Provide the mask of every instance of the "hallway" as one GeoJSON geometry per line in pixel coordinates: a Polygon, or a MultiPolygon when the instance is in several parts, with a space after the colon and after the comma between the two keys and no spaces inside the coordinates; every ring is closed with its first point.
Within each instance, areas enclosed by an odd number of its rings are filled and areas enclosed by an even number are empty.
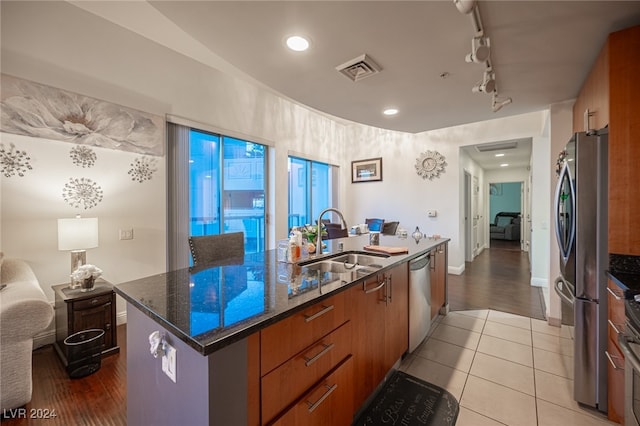
{"type": "Polygon", "coordinates": [[[448,287],[450,311],[485,309],[490,309],[542,320],[546,319],[545,314],[546,310],[542,288],[530,286],[530,277],[528,253],[520,251],[517,247],[495,240],[491,240],[492,248],[486,249],[471,262],[466,262],[464,274],[458,275],[448,274],[448,287]]]}

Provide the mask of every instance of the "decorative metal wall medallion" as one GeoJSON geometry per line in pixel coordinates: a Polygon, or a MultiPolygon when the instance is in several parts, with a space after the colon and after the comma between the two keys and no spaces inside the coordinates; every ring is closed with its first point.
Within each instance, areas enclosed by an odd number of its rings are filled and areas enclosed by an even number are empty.
{"type": "Polygon", "coordinates": [[[91,167],[95,164],[97,157],[96,153],[91,149],[87,147],[83,146],[74,146],[70,152],[70,156],[74,164],[78,166],[85,167],[91,167]]]}
{"type": "Polygon", "coordinates": [[[70,178],[68,183],[66,183],[63,189],[63,197],[65,201],[74,208],[78,208],[82,205],[84,209],[94,208],[103,198],[103,192],[100,186],[88,178],[70,178]]]}
{"type": "Polygon", "coordinates": [[[428,179],[432,180],[435,177],[439,177],[440,173],[444,172],[446,164],[445,157],[436,151],[432,151],[428,150],[420,155],[416,160],[415,168],[418,175],[424,179],[428,179]]]}
{"type": "Polygon", "coordinates": [[[30,162],[30,158],[24,150],[16,150],[15,145],[11,142],[9,150],[5,149],[4,144],[0,144],[0,158],[1,172],[5,177],[9,177],[17,175],[20,177],[24,177],[25,172],[32,169],[30,162]]]}
{"type": "Polygon", "coordinates": [[[156,165],[157,159],[143,156],[142,157],[136,158],[134,162],[131,163],[131,168],[128,173],[133,181],[137,181],[141,183],[147,180],[151,180],[153,176],[157,169],[156,165]]]}

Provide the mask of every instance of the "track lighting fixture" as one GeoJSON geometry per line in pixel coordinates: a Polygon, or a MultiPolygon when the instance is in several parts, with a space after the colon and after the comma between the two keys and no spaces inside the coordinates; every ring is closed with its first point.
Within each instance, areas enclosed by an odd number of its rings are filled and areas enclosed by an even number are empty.
{"type": "Polygon", "coordinates": [[[502,107],[512,103],[512,99],[510,97],[502,100],[498,100],[497,93],[497,92],[493,94],[492,108],[493,112],[498,112],[502,107]]]}
{"type": "Polygon", "coordinates": [[[464,14],[468,14],[472,11],[475,6],[476,2],[476,0],[454,0],[454,3],[459,11],[464,14]]]}
{"type": "Polygon", "coordinates": [[[489,59],[490,53],[490,42],[489,38],[483,37],[474,37],[472,40],[472,48],[471,53],[466,55],[465,60],[468,63],[485,63],[489,59]]]}
{"type": "Polygon", "coordinates": [[[473,93],[485,93],[490,94],[494,93],[496,88],[495,77],[494,73],[487,69],[484,73],[483,80],[471,89],[473,93]]]}
{"type": "Polygon", "coordinates": [[[512,102],[511,98],[498,99],[498,93],[496,79],[496,74],[493,69],[493,65],[490,56],[491,51],[490,44],[490,40],[486,33],[482,23],[478,0],[453,0],[453,2],[460,13],[470,16],[473,32],[471,53],[466,55],[465,60],[468,63],[478,63],[483,64],[485,69],[482,80],[472,87],[472,93],[484,93],[492,95],[492,110],[496,112],[512,102]]]}

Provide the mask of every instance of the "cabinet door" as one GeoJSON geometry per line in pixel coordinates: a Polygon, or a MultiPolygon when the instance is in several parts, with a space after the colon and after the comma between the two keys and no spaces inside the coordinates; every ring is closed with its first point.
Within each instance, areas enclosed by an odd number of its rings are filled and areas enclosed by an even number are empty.
{"type": "Polygon", "coordinates": [[[408,322],[408,264],[406,263],[394,268],[386,274],[388,278],[387,287],[388,302],[386,314],[385,345],[386,356],[385,365],[387,372],[393,365],[408,349],[408,331],[409,327],[408,322]]]}
{"type": "Polygon", "coordinates": [[[353,418],[354,408],[351,402],[351,397],[353,386],[353,362],[351,356],[328,376],[306,394],[273,425],[283,426],[308,426],[323,425],[327,426],[340,425],[351,425],[353,418]]]}
{"type": "Polygon", "coordinates": [[[73,315],[73,331],[69,334],[88,329],[100,329],[105,330],[104,339],[104,347],[109,349],[112,345],[112,334],[111,313],[112,305],[110,301],[109,302],[92,308],[79,310],[74,310],[73,315]]]}
{"type": "Polygon", "coordinates": [[[431,289],[431,315],[432,319],[438,315],[440,308],[444,305],[445,299],[445,273],[446,275],[445,266],[445,260],[444,245],[442,244],[433,249],[431,252],[431,273],[430,277],[431,289]]]}
{"type": "Polygon", "coordinates": [[[353,403],[357,410],[365,400],[375,389],[379,382],[383,379],[385,374],[384,367],[385,350],[384,346],[385,324],[385,284],[384,277],[380,275],[366,281],[361,285],[357,285],[350,289],[350,308],[353,325],[353,332],[354,378],[353,403]]]}

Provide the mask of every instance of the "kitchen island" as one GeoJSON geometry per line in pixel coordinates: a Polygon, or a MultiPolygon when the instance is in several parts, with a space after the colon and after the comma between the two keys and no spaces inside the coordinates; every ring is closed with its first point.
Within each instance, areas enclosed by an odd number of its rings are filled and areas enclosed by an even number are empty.
{"type": "MultiPolygon", "coordinates": [[[[408,261],[425,253],[444,253],[445,276],[447,239],[417,241],[382,235],[380,246],[407,247],[408,253],[385,257],[377,256],[374,264],[338,272],[315,268],[303,261],[296,264],[277,262],[275,250],[246,255],[241,259],[197,269],[182,269],[117,285],[115,291],[127,301],[127,416],[129,424],[263,424],[274,421],[285,425],[303,421],[296,407],[300,405],[316,416],[332,416],[339,422],[355,412],[407,349],[407,292],[408,261]],[[149,335],[158,330],[166,343],[175,349],[175,364],[168,375],[163,372],[161,355],[156,358],[150,353],[149,335]],[[377,371],[365,386],[351,389],[365,370],[373,365],[377,371]],[[388,352],[380,359],[373,359],[368,348],[388,352]],[[334,381],[320,387],[316,396],[314,386],[325,380],[334,381]],[[329,400],[340,396],[340,411],[329,400]],[[384,349],[393,341],[393,350],[384,349]],[[382,342],[386,347],[374,347],[382,342]],[[367,328],[376,323],[376,329],[367,328]]],[[[368,244],[368,235],[328,241],[328,253],[313,260],[328,259],[339,255],[338,246],[342,242],[344,253],[360,251],[368,244]]],[[[443,309],[447,306],[445,289],[443,309]]]]}

